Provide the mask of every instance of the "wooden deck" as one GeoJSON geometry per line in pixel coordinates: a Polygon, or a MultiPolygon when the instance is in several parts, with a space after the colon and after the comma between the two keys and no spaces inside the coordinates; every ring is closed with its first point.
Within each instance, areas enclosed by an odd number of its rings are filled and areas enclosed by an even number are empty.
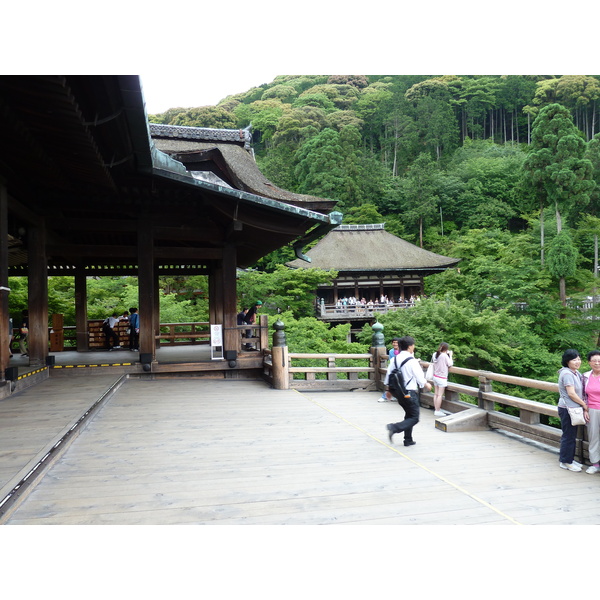
{"type": "MultiPolygon", "coordinates": [[[[424,408],[415,432],[416,445],[405,449],[398,435],[390,445],[385,424],[401,419],[404,411],[395,403],[377,403],[378,392],[308,392],[272,390],[262,382],[183,379],[148,381],[130,378],[113,394],[6,522],[11,525],[30,524],[162,524],[265,525],[288,524],[437,525],[600,524],[600,476],[559,470],[556,453],[493,431],[446,433],[435,428],[433,412],[424,408]]],[[[0,403],[0,483],[4,492],[22,469],[111,385],[110,378],[91,376],[72,385],[67,378],[50,379],[0,403]]]]}

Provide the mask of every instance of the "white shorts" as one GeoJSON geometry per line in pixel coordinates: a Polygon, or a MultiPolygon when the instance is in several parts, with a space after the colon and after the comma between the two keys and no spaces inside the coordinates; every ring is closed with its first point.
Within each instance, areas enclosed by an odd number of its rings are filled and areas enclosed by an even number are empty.
{"type": "Polygon", "coordinates": [[[434,385],[438,387],[447,387],[448,383],[448,382],[447,378],[439,377],[441,376],[435,376],[434,374],[433,381],[434,385]]]}

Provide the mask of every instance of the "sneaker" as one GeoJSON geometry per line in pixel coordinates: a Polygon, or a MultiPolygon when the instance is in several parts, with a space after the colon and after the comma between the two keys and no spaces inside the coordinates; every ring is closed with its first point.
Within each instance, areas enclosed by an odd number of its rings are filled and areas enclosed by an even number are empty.
{"type": "Polygon", "coordinates": [[[404,440],[404,446],[408,447],[409,446],[416,445],[416,442],[412,440],[404,440]]]}
{"type": "Polygon", "coordinates": [[[580,466],[574,462],[569,464],[565,463],[559,463],[560,468],[566,469],[574,472],[578,472],[582,470],[580,466]]]}
{"type": "Polygon", "coordinates": [[[594,474],[595,473],[600,472],[600,467],[592,465],[586,471],[586,473],[590,474],[594,474]]]}
{"type": "Polygon", "coordinates": [[[387,401],[387,397],[385,395],[381,396],[378,400],[378,402],[385,402],[387,401]]]}
{"type": "Polygon", "coordinates": [[[445,415],[447,414],[442,411],[434,411],[434,416],[438,417],[442,417],[447,416],[445,415]]]}
{"type": "Polygon", "coordinates": [[[394,435],[393,429],[391,424],[389,424],[387,425],[388,435],[390,443],[393,443],[393,433],[394,435]]]}

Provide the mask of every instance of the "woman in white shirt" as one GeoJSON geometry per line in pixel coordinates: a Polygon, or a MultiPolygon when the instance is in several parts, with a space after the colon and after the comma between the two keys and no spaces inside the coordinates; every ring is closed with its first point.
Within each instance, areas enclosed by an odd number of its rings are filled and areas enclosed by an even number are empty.
{"type": "Polygon", "coordinates": [[[435,387],[434,398],[434,416],[445,416],[446,413],[441,411],[442,400],[444,393],[445,387],[447,387],[448,380],[449,368],[453,365],[452,352],[446,342],[442,342],[432,356],[433,370],[433,382],[435,387]]]}

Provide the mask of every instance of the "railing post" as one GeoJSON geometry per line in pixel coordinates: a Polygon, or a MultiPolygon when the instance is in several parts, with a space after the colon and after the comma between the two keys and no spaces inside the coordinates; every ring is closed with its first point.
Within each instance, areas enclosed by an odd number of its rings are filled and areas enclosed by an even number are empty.
{"type": "MultiPolygon", "coordinates": [[[[259,315],[259,346],[261,350],[268,349],[269,340],[268,331],[268,315],[259,315]]],[[[285,333],[284,336],[285,339],[285,333]]]]}
{"type": "Polygon", "coordinates": [[[478,407],[487,411],[494,411],[495,406],[493,401],[483,399],[482,394],[485,392],[492,392],[492,381],[485,376],[484,372],[480,372],[479,379],[479,388],[478,403],[478,407]]]}
{"type": "Polygon", "coordinates": [[[375,382],[376,389],[381,390],[384,388],[383,381],[385,377],[380,371],[380,366],[384,356],[386,356],[385,340],[382,332],[384,327],[381,323],[377,322],[372,326],[373,331],[372,340],[372,345],[370,349],[372,366],[374,369],[372,376],[375,382]]]}
{"type": "MultiPolygon", "coordinates": [[[[328,368],[334,369],[336,365],[336,360],[334,356],[328,356],[327,359],[327,364],[328,368]]],[[[337,378],[337,373],[332,371],[327,373],[327,379],[330,380],[336,380],[337,378]]]]}
{"type": "Polygon", "coordinates": [[[285,390],[290,389],[289,365],[288,350],[285,333],[284,334],[285,325],[279,318],[273,325],[275,332],[273,335],[273,344],[271,349],[272,365],[273,388],[285,390]]]}

